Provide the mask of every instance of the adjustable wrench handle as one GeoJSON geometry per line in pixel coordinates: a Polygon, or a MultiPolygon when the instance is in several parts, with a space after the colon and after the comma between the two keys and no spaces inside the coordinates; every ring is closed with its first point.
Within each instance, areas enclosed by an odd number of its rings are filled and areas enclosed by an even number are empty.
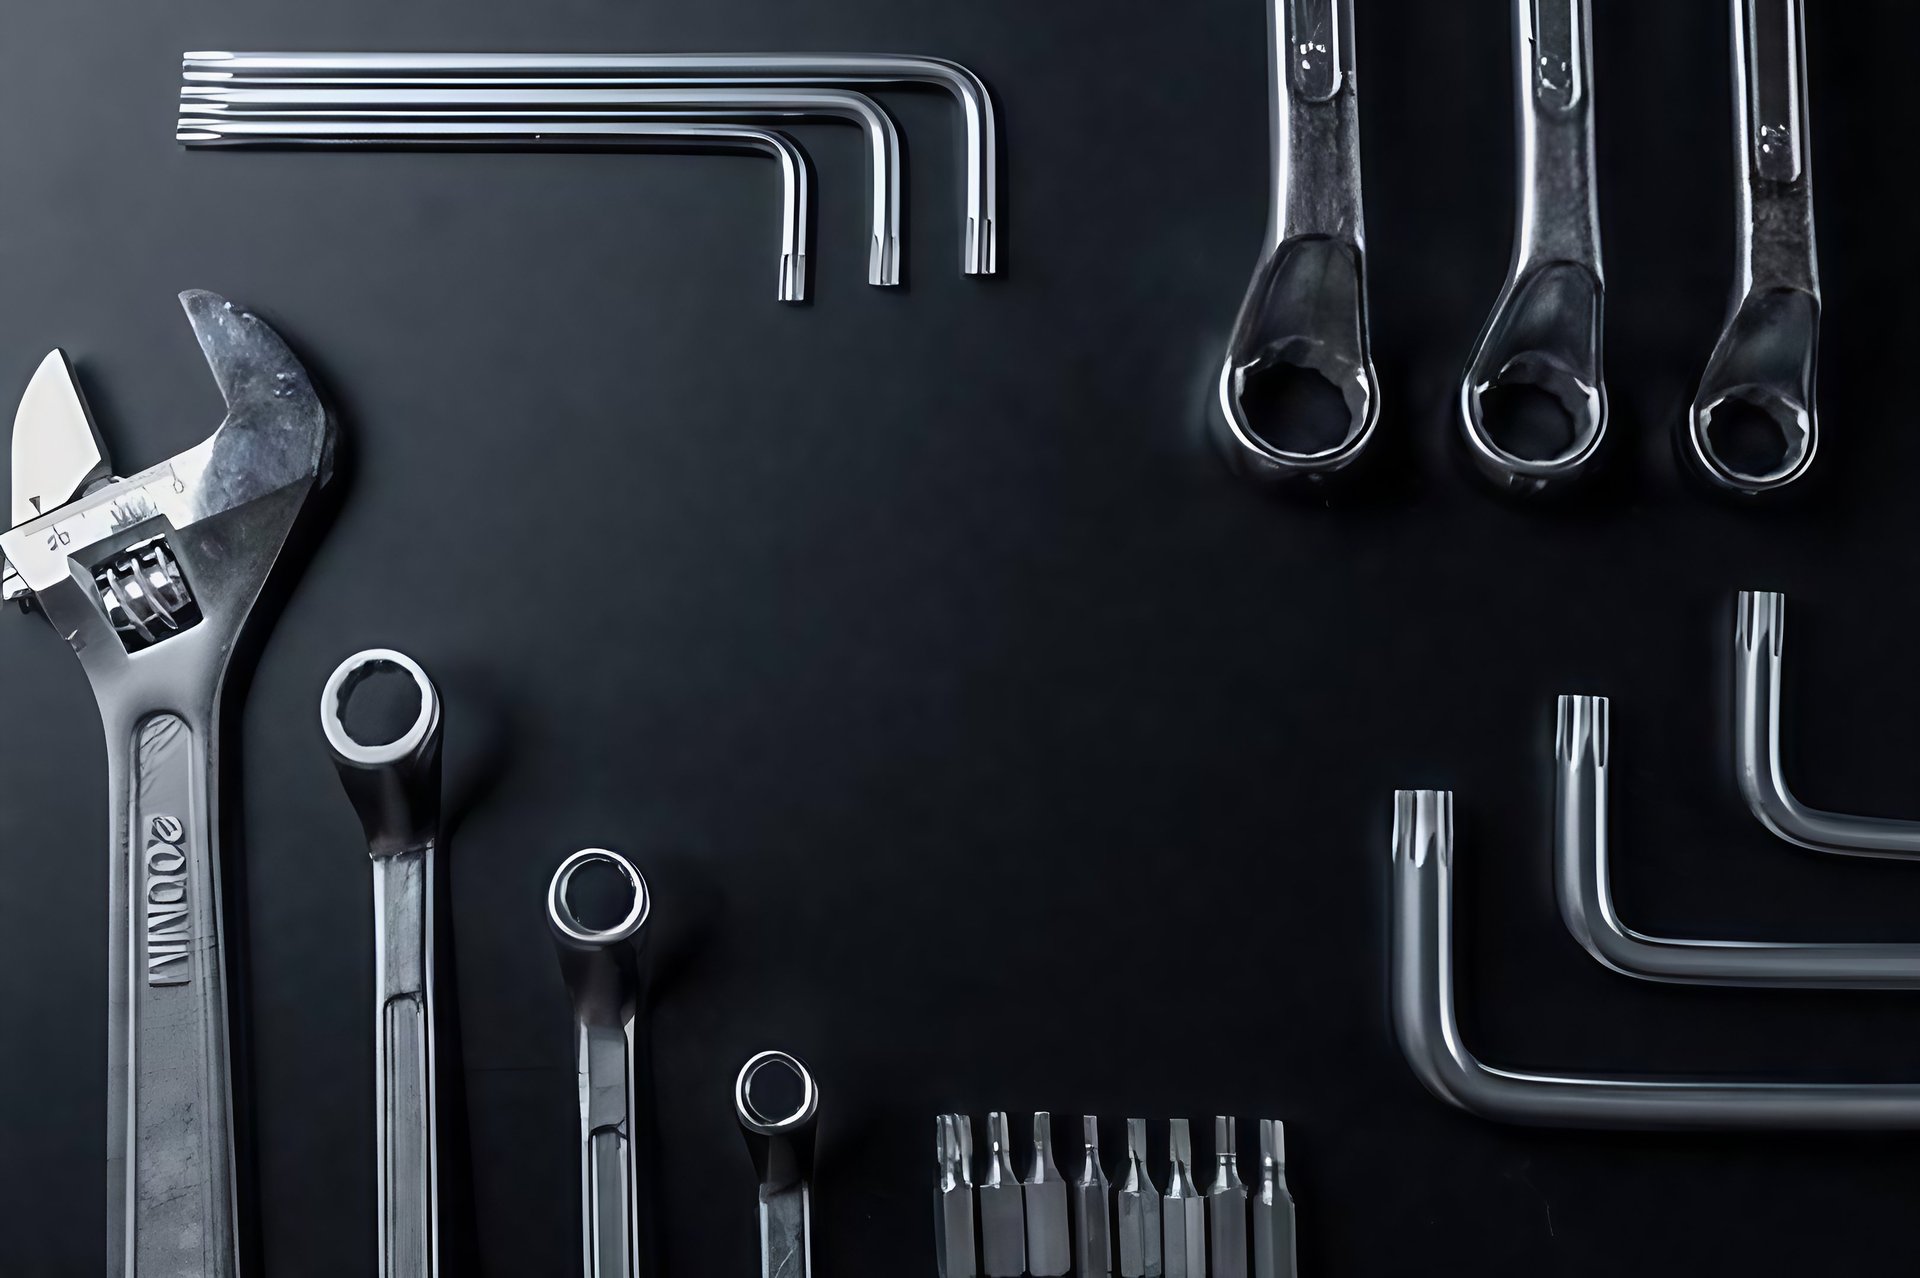
{"type": "Polygon", "coordinates": [[[109,1272],[128,1276],[177,1275],[183,1278],[235,1278],[239,1271],[234,1140],[217,837],[217,787],[211,709],[193,713],[159,712],[107,728],[112,829],[109,1067],[109,1272]]]}

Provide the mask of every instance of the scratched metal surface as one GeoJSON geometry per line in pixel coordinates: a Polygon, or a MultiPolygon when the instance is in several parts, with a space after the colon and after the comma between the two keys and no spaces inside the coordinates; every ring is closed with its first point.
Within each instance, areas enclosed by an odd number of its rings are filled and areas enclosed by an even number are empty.
{"type": "MultiPolygon", "coordinates": [[[[1920,682],[1911,659],[1920,437],[1905,421],[1919,263],[1903,200],[1916,13],[1890,1],[1808,7],[1825,315],[1825,454],[1805,499],[1782,511],[1729,510],[1677,481],[1668,438],[1720,326],[1732,253],[1724,4],[1618,0],[1598,6],[1597,98],[1614,446],[1596,492],[1552,513],[1503,506],[1465,476],[1446,405],[1509,253],[1512,141],[1505,4],[1361,2],[1359,51],[1376,348],[1385,397],[1379,474],[1334,507],[1273,502],[1230,482],[1195,439],[1204,390],[1254,259],[1265,211],[1264,21],[1259,0],[1153,4],[728,0],[685,6],[491,0],[184,0],[160,7],[73,0],[11,11],[1,46],[0,387],[21,388],[50,344],[71,351],[124,471],[198,441],[218,408],[172,294],[207,286],[264,310],[334,396],[345,432],[339,509],[277,620],[238,718],[233,917],[260,1260],[275,1277],[368,1272],[375,1240],[369,865],[314,723],[318,688],[341,655],[379,643],[420,658],[446,695],[451,882],[464,1079],[449,1093],[482,1273],[566,1273],[578,1247],[567,1005],[541,918],[541,890],[564,852],[603,841],[633,854],[658,891],[651,1071],[656,1230],[664,1273],[752,1273],[756,1183],[729,1109],[732,1071],[767,1045],[805,1056],[825,1089],[815,1211],[819,1273],[898,1276],[931,1267],[930,1116],[949,1109],[1286,1117],[1309,1274],[1910,1273],[1920,1169],[1908,1138],[1591,1135],[1504,1130],[1450,1112],[1419,1090],[1385,1036],[1379,954],[1389,792],[1398,785],[1457,789],[1469,929],[1467,1028],[1489,1060],[1552,1067],[1912,1078],[1920,1036],[1910,997],[1652,988],[1599,970],[1551,911],[1546,841],[1553,695],[1612,694],[1621,908],[1648,930],[1733,937],[1913,938],[1916,870],[1822,860],[1775,843],[1739,810],[1726,769],[1726,636],[1737,587],[1783,588],[1794,602],[1790,727],[1804,796],[1827,807],[1912,815],[1920,682]],[[993,84],[1007,124],[1005,280],[960,279],[951,107],[933,95],[889,94],[911,144],[909,289],[889,296],[862,283],[863,165],[852,129],[805,128],[821,177],[815,303],[782,309],[766,296],[774,167],[734,157],[184,154],[170,140],[178,52],[219,48],[899,48],[960,58],[993,84]]],[[[104,1210],[105,780],[98,726],[77,663],[36,621],[0,624],[7,732],[0,739],[0,1273],[96,1275],[104,1210]]]]}

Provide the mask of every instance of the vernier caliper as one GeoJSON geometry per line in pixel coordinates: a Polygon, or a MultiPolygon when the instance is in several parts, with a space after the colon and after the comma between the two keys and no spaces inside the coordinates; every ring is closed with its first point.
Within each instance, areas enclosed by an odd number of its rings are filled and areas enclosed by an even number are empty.
{"type": "Polygon", "coordinates": [[[211,293],[191,290],[180,298],[227,406],[227,417],[208,440],[130,478],[115,478],[66,360],[57,350],[42,363],[21,400],[12,437],[12,528],[0,538],[6,566],[0,594],[42,612],[79,657],[98,702],[108,747],[110,810],[108,1273],[133,1278],[233,1278],[238,1272],[235,1167],[217,840],[218,721],[224,677],[241,632],[298,515],[330,470],[333,425],[301,366],[263,320],[211,293]]]}

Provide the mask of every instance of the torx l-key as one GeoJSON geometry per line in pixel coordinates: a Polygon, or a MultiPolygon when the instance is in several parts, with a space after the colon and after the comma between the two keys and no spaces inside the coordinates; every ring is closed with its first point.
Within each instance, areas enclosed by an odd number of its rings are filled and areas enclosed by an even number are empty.
{"type": "Polygon", "coordinates": [[[1168,1186],[1163,1200],[1164,1278],[1206,1278],[1206,1228],[1205,1205],[1191,1174],[1192,1152],[1190,1122],[1183,1118],[1175,1118],[1169,1123],[1169,1161],[1168,1186]]]}
{"type": "Polygon", "coordinates": [[[987,1164],[977,1189],[982,1269],[987,1278],[1024,1278],[1026,1267],[1023,1191],[1012,1162],[1010,1129],[1007,1114],[996,1110],[988,1118],[987,1164]]]}
{"type": "Polygon", "coordinates": [[[1147,1164],[1147,1132],[1145,1119],[1127,1119],[1126,1161],[1115,1187],[1115,1215],[1118,1259],[1121,1278],[1162,1278],[1162,1231],[1160,1195],[1151,1178],[1147,1164]]]}
{"type": "Polygon", "coordinates": [[[1054,1161],[1050,1112],[1036,1112],[1033,1119],[1033,1156],[1028,1177],[1023,1187],[1027,1237],[1027,1269],[1032,1278],[1062,1278],[1070,1272],[1071,1259],[1067,1184],[1054,1161]]]}
{"type": "Polygon", "coordinates": [[[1209,1268],[1212,1278],[1248,1278],[1247,1228],[1249,1192],[1237,1172],[1237,1123],[1233,1117],[1217,1116],[1215,1120],[1215,1176],[1206,1193],[1209,1268]]]}
{"type": "Polygon", "coordinates": [[[441,787],[441,703],[433,684],[415,660],[391,649],[371,649],[347,658],[327,680],[320,700],[320,722],[340,779],[364,827],[373,867],[375,964],[376,1124],[380,1278],[432,1278],[439,1273],[438,1043],[436,1037],[434,956],[441,787]],[[410,725],[390,740],[369,746],[353,734],[345,722],[346,706],[360,684],[383,673],[397,672],[411,680],[418,708],[410,725]]]}
{"type": "Polygon", "coordinates": [[[1072,1213],[1076,1268],[1079,1278],[1113,1278],[1113,1226],[1109,1200],[1110,1184],[1101,1164],[1097,1116],[1083,1116],[1085,1158],[1082,1170],[1072,1189],[1072,1213]]]}

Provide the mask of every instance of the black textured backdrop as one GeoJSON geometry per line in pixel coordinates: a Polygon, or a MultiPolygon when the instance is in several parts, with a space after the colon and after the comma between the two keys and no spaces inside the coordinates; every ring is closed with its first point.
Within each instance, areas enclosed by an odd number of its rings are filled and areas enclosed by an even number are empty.
{"type": "MultiPolygon", "coordinates": [[[[203,438],[218,405],[172,295],[206,286],[263,310],[333,393],[348,451],[338,506],[265,645],[238,724],[242,1041],[252,1065],[258,1249],[271,1276],[370,1273],[374,1253],[369,867],[314,721],[321,680],[350,650],[392,644],[422,660],[446,695],[452,899],[474,1191],[485,1274],[566,1274],[577,1248],[567,1008],[539,906],[553,864],[587,842],[627,849],[656,881],[658,1000],[650,1016],[663,1272],[706,1277],[754,1272],[753,1175],[728,1104],[737,1064],[764,1045],[805,1055],[824,1086],[816,1267],[823,1276],[930,1273],[930,1118],[940,1108],[1081,1113],[1286,1118],[1307,1274],[1911,1273],[1920,1166],[1908,1137],[1605,1136],[1503,1129],[1452,1112],[1420,1090],[1384,1032],[1380,946],[1390,791],[1439,784],[1459,792],[1470,1035],[1488,1059],[1550,1067],[1911,1079],[1920,1050],[1912,996],[1659,989],[1606,973],[1573,946],[1550,907],[1546,845],[1554,694],[1612,693],[1622,909],[1645,928],[1731,937],[1913,939],[1920,869],[1823,859],[1773,841],[1738,806],[1727,769],[1727,627],[1737,587],[1784,588],[1794,603],[1789,706],[1799,788],[1822,806],[1913,815],[1920,685],[1911,657],[1919,435],[1908,420],[1917,254],[1908,208],[1914,10],[1888,2],[1808,6],[1827,323],[1821,380],[1826,454],[1789,509],[1730,510],[1678,481],[1668,439],[1720,324],[1732,261],[1726,4],[1609,0],[1597,7],[1599,161],[1609,294],[1610,467],[1588,500],[1550,511],[1511,508],[1468,482],[1446,406],[1509,255],[1512,153],[1506,4],[1361,0],[1359,48],[1376,353],[1386,401],[1376,475],[1338,504],[1275,502],[1230,480],[1196,439],[1199,409],[1261,235],[1267,154],[1262,2],[715,0],[706,4],[65,0],[9,7],[0,48],[0,388],[20,388],[50,344],[70,350],[124,470],[203,438]],[[1006,121],[1005,280],[959,277],[954,117],[939,96],[887,93],[911,143],[910,288],[889,295],[863,284],[863,165],[852,129],[803,128],[821,176],[815,304],[772,302],[773,170],[736,157],[187,154],[170,138],[179,51],[192,48],[908,49],[960,58],[991,81],[1006,121]]],[[[0,1273],[99,1274],[104,1126],[104,761],[79,665],[38,620],[0,626],[6,734],[0,740],[0,1273]]]]}

